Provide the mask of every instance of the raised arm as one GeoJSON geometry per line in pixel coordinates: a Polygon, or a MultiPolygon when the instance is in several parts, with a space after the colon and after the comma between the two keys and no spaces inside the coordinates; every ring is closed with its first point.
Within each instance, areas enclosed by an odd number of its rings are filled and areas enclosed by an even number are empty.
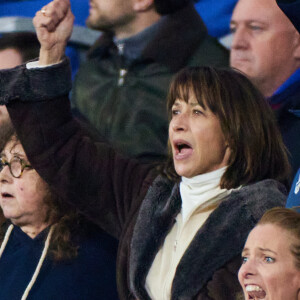
{"type": "MultiPolygon", "coordinates": [[[[154,176],[153,167],[140,165],[136,162],[119,157],[109,146],[93,141],[85,132],[71,114],[70,104],[67,96],[71,86],[70,71],[68,61],[64,58],[61,63],[55,64],[46,68],[38,68],[28,69],[24,66],[9,70],[0,71],[0,104],[6,104],[12,121],[30,162],[44,179],[62,199],[76,206],[90,219],[115,236],[119,237],[124,223],[130,220],[131,216],[138,206],[154,176]]],[[[71,31],[64,29],[64,19],[60,22],[52,23],[48,20],[47,24],[41,23],[36,20],[47,18],[40,12],[36,15],[35,23],[40,39],[46,39],[42,42],[40,63],[47,65],[62,60],[64,44],[71,31]],[[56,24],[63,34],[55,32],[51,24],[56,24]],[[47,36],[52,42],[46,43],[47,36]],[[51,27],[48,31],[47,26],[51,27]]],[[[67,24],[71,24],[72,17],[68,7],[65,18],[70,18],[67,24]]],[[[52,3],[60,2],[69,3],[65,0],[56,0],[52,3]]],[[[46,12],[50,12],[47,5],[46,12]]]]}

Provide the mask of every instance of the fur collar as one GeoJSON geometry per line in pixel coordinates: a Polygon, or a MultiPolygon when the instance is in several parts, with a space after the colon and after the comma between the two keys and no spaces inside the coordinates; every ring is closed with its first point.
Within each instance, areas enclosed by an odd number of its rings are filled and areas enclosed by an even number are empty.
{"type": "MultiPolygon", "coordinates": [[[[249,232],[255,225],[266,209],[276,206],[283,206],[286,197],[283,193],[284,189],[282,185],[273,180],[264,180],[232,192],[210,216],[199,230],[179,263],[172,285],[172,299],[191,299],[201,290],[216,271],[238,255],[239,255],[249,232]]],[[[159,176],[151,186],[141,207],[134,230],[131,246],[130,265],[130,288],[138,299],[150,299],[144,287],[147,274],[156,255],[165,238],[172,227],[181,208],[181,200],[178,185],[166,179],[159,176]]]]}

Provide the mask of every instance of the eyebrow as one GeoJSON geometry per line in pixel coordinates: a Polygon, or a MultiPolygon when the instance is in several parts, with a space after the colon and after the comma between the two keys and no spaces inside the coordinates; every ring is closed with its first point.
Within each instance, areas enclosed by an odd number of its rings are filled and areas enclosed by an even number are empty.
{"type": "Polygon", "coordinates": [[[244,255],[246,253],[244,252],[249,252],[249,249],[247,248],[245,248],[243,249],[241,254],[244,255]]]}
{"type": "Polygon", "coordinates": [[[242,19],[244,20],[232,20],[230,21],[230,25],[235,25],[242,22],[242,23],[246,23],[248,25],[252,23],[258,23],[262,25],[267,25],[267,22],[266,22],[262,20],[258,20],[248,19],[250,20],[246,19],[247,20],[242,19]]]}
{"type": "MultiPolygon", "coordinates": [[[[270,252],[275,254],[276,256],[277,254],[277,252],[272,250],[268,248],[264,248],[260,247],[258,249],[262,252],[270,252]]],[[[242,252],[242,256],[243,255],[247,252],[249,252],[249,249],[248,248],[244,248],[242,252]]]]}
{"type": "Polygon", "coordinates": [[[176,106],[176,107],[180,106],[180,103],[177,99],[173,104],[172,106],[176,106]]]}
{"type": "MultiPolygon", "coordinates": [[[[14,157],[18,157],[23,160],[25,161],[29,161],[28,160],[26,156],[26,154],[18,153],[20,152],[16,151],[15,152],[12,150],[9,152],[11,156],[10,160],[11,159],[14,157]]],[[[5,152],[1,152],[0,156],[6,158],[7,160],[7,154],[6,156],[5,152]]]]}
{"type": "Polygon", "coordinates": [[[22,153],[15,149],[16,148],[15,146],[11,148],[9,152],[12,156],[17,156],[24,159],[26,158],[26,154],[24,153],[22,153]]]}
{"type": "Polygon", "coordinates": [[[187,104],[189,104],[189,105],[193,107],[195,106],[199,106],[203,107],[197,102],[192,102],[187,104]]]}
{"type": "Polygon", "coordinates": [[[25,158],[25,155],[20,153],[16,151],[17,152],[11,152],[12,156],[17,156],[21,158],[25,158]]]}
{"type": "Polygon", "coordinates": [[[260,246],[259,250],[263,252],[271,252],[277,255],[277,252],[272,250],[268,248],[261,248],[260,246]]]}
{"type": "MultiPolygon", "coordinates": [[[[192,107],[199,106],[202,108],[204,109],[202,110],[206,110],[206,108],[204,107],[196,101],[192,101],[194,102],[188,102],[187,104],[192,107]]],[[[177,107],[181,106],[181,102],[180,104],[179,100],[177,100],[173,103],[172,107],[177,107]]]]}

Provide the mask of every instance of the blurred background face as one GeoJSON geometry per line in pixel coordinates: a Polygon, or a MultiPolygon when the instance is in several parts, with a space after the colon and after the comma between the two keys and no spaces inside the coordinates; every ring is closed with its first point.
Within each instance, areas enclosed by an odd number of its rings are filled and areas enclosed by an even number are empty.
{"type": "Polygon", "coordinates": [[[233,12],[231,23],[231,29],[233,33],[233,40],[230,58],[231,66],[237,68],[243,72],[255,83],[265,96],[271,96],[276,89],[299,67],[299,61],[295,60],[296,50],[299,59],[299,35],[291,23],[276,4],[275,0],[239,0],[233,12]]]}
{"type": "Polygon", "coordinates": [[[87,26],[94,29],[104,31],[111,31],[113,32],[119,28],[124,26],[128,26],[133,19],[135,15],[132,6],[132,0],[90,0],[90,7],[89,14],[88,18],[86,22],[87,26]]]}
{"type": "Polygon", "coordinates": [[[218,118],[207,108],[205,111],[199,104],[194,96],[189,99],[188,103],[182,100],[177,99],[172,108],[172,118],[169,127],[169,138],[172,150],[175,169],[178,175],[190,178],[194,176],[210,172],[226,166],[228,162],[230,151],[226,143],[218,118]]]}
{"type": "Polygon", "coordinates": [[[18,65],[22,64],[22,58],[20,54],[14,49],[3,49],[5,50],[0,50],[0,69],[12,68],[18,65]]]}
{"type": "Polygon", "coordinates": [[[254,299],[275,300],[300,299],[299,293],[300,285],[300,270],[296,269],[294,256],[289,249],[295,238],[290,235],[287,231],[273,224],[257,225],[250,233],[242,253],[243,263],[239,271],[238,277],[244,292],[245,299],[254,299]]]}
{"type": "MultiPolygon", "coordinates": [[[[22,64],[22,58],[19,52],[14,49],[8,48],[9,49],[0,50],[0,69],[12,68],[18,65],[22,64]]],[[[1,105],[3,106],[0,106],[0,125],[9,118],[6,106],[1,105]]]]}
{"type": "MultiPolygon", "coordinates": [[[[19,226],[36,225],[40,225],[44,223],[47,218],[48,212],[48,206],[45,204],[44,199],[46,195],[46,185],[34,169],[24,169],[24,171],[20,178],[14,178],[11,174],[8,166],[5,166],[0,173],[0,205],[6,218],[11,220],[14,224],[19,226]]],[[[22,146],[13,140],[8,142],[1,154],[4,159],[9,162],[13,156],[17,156],[24,160],[27,164],[28,161],[22,146]]]]}

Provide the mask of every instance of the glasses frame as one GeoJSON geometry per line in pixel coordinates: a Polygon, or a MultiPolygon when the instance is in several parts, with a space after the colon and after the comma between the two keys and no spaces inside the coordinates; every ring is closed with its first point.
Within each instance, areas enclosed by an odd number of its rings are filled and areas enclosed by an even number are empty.
{"type": "Polygon", "coordinates": [[[20,178],[22,175],[25,169],[28,168],[32,169],[32,166],[26,163],[24,160],[17,156],[13,156],[10,160],[9,162],[2,157],[0,157],[0,173],[7,165],[9,168],[10,174],[15,178],[20,178]],[[21,167],[21,171],[19,176],[15,176],[12,171],[11,167],[11,163],[13,159],[18,159],[20,163],[21,167]],[[1,166],[3,166],[2,168],[1,170],[1,166]]]}

